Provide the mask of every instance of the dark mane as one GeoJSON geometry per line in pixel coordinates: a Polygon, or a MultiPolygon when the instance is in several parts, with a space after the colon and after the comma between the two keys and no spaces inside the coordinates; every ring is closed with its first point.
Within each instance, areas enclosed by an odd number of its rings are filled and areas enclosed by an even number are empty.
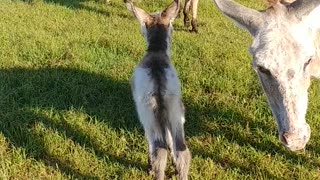
{"type": "Polygon", "coordinates": [[[162,24],[155,24],[148,27],[147,26],[148,35],[148,39],[149,45],[147,51],[149,52],[166,51],[168,47],[167,36],[168,38],[167,28],[162,24]]]}

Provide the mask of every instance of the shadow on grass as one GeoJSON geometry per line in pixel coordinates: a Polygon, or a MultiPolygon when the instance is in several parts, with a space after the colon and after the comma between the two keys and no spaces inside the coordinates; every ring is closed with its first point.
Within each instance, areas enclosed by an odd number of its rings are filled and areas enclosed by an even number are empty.
{"type": "MultiPolygon", "coordinates": [[[[146,169],[147,165],[143,163],[127,160],[114,154],[102,149],[89,135],[65,122],[55,122],[43,116],[30,111],[30,108],[52,108],[59,111],[66,111],[72,108],[79,109],[116,130],[124,129],[130,132],[135,130],[140,126],[136,117],[130,87],[128,82],[118,81],[108,77],[75,69],[63,68],[45,68],[36,70],[20,68],[13,68],[11,69],[0,69],[0,90],[1,94],[0,111],[0,130],[12,145],[24,148],[28,155],[44,162],[49,166],[56,168],[55,164],[58,164],[59,169],[65,173],[78,178],[96,178],[87,174],[83,174],[75,167],[50,155],[46,151],[42,138],[32,132],[31,128],[37,123],[41,123],[50,128],[55,130],[84,147],[88,147],[94,150],[95,155],[100,159],[107,157],[110,162],[120,164],[124,167],[134,167],[138,169],[146,169]]],[[[281,153],[287,161],[297,164],[304,164],[308,167],[319,167],[318,163],[309,163],[311,159],[301,154],[291,153],[283,148],[278,144],[266,140],[262,142],[259,140],[264,139],[263,135],[259,135],[256,130],[258,128],[263,129],[263,133],[269,135],[273,133],[277,129],[272,129],[267,125],[244,116],[231,108],[225,104],[209,104],[204,107],[196,104],[185,98],[184,102],[187,110],[187,122],[185,126],[187,137],[199,136],[209,134],[213,136],[222,136],[230,142],[238,144],[244,147],[252,147],[258,151],[273,155],[281,153]],[[207,117],[219,117],[214,122],[206,121],[207,117]],[[244,127],[244,131],[234,127],[244,127]]],[[[239,168],[243,173],[250,172],[252,167],[249,167],[224,159],[217,154],[211,154],[204,149],[190,149],[194,155],[212,159],[223,167],[234,169],[239,168]]],[[[265,174],[272,179],[277,179],[271,173],[266,170],[265,174]]]]}
{"type": "MultiPolygon", "coordinates": [[[[119,6],[118,4],[111,1],[110,2],[106,0],[94,0],[95,3],[99,4],[99,6],[90,6],[85,4],[85,3],[91,1],[89,0],[44,0],[44,2],[49,3],[56,4],[67,7],[71,9],[85,10],[91,12],[99,14],[106,16],[111,16],[111,12],[109,10],[108,12],[108,7],[113,8],[111,9],[116,9],[121,12],[121,11],[125,11],[125,6],[119,6]]],[[[119,16],[120,16],[124,15],[120,13],[119,16]]]]}
{"type": "Polygon", "coordinates": [[[73,9],[85,10],[91,12],[92,12],[103,15],[108,16],[110,16],[110,12],[94,7],[92,7],[82,4],[88,0],[44,0],[44,2],[49,3],[58,4],[62,6],[64,6],[73,9]]]}
{"type": "Polygon", "coordinates": [[[44,145],[43,138],[33,133],[32,127],[36,124],[40,123],[47,127],[67,136],[69,138],[84,147],[88,147],[94,150],[96,156],[100,159],[107,157],[108,161],[120,164],[124,167],[134,167],[138,169],[146,169],[147,165],[125,159],[101,149],[98,144],[93,143],[95,140],[87,134],[79,129],[76,129],[66,122],[56,122],[46,117],[30,111],[30,108],[52,108],[59,111],[65,111],[73,108],[82,110],[89,115],[115,129],[123,129],[130,131],[140,126],[135,116],[135,110],[133,106],[133,101],[131,97],[131,91],[128,82],[116,81],[107,77],[78,70],[65,68],[47,68],[35,70],[18,68],[0,70],[1,97],[0,108],[0,130],[12,145],[24,148],[28,155],[44,162],[49,166],[56,168],[55,164],[57,164],[62,172],[78,178],[97,178],[86,174],[81,174],[76,167],[69,164],[49,155],[44,145]]]}

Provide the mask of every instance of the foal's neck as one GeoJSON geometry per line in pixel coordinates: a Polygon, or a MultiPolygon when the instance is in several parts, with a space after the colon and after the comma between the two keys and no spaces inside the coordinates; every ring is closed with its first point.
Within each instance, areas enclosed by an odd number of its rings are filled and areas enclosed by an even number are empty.
{"type": "Polygon", "coordinates": [[[147,52],[149,54],[159,54],[168,56],[169,59],[170,55],[170,38],[168,32],[168,28],[161,24],[155,24],[155,25],[150,27],[147,31],[148,31],[146,39],[148,43],[147,52]]]}

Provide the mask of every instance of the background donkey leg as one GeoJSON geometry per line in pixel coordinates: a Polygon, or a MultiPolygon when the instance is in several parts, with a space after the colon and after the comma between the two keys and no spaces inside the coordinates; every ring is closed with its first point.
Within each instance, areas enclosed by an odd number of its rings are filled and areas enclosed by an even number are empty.
{"type": "Polygon", "coordinates": [[[197,33],[198,32],[197,25],[197,17],[198,1],[200,0],[191,0],[192,17],[192,22],[191,20],[192,27],[192,31],[197,33]]]}
{"type": "Polygon", "coordinates": [[[189,27],[190,25],[190,21],[188,15],[190,10],[191,0],[185,0],[184,11],[183,9],[184,17],[184,25],[185,27],[189,27]]]}
{"type": "Polygon", "coordinates": [[[184,129],[184,121],[185,123],[184,114],[184,108],[182,103],[180,99],[178,98],[171,98],[169,107],[169,119],[171,132],[173,143],[173,157],[175,164],[176,170],[178,174],[179,178],[179,180],[186,180],[188,177],[189,168],[191,160],[191,154],[188,148],[187,147],[185,140],[184,129]]]}
{"type": "Polygon", "coordinates": [[[149,164],[148,169],[149,173],[150,173],[154,174],[154,178],[158,180],[160,180],[164,179],[165,175],[165,171],[167,160],[167,145],[164,134],[155,118],[154,113],[152,108],[144,104],[140,105],[137,106],[137,107],[140,120],[143,125],[148,143],[149,149],[149,157],[148,162],[149,164]]]}

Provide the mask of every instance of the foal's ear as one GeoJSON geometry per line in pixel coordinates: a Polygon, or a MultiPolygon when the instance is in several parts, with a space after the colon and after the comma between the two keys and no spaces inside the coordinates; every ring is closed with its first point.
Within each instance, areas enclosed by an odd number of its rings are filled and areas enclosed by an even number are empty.
{"type": "Polygon", "coordinates": [[[180,0],[174,0],[166,9],[162,11],[161,16],[161,17],[164,21],[168,23],[172,23],[179,13],[180,7],[180,0]]]}
{"type": "Polygon", "coordinates": [[[223,14],[230,18],[238,25],[243,28],[247,30],[254,36],[259,29],[262,24],[263,24],[264,14],[261,12],[248,8],[237,3],[231,0],[213,0],[218,9],[223,12],[223,14]]]}
{"type": "Polygon", "coordinates": [[[139,22],[141,26],[143,26],[147,23],[151,22],[153,18],[152,17],[152,16],[143,10],[134,6],[132,2],[128,0],[124,0],[125,3],[128,10],[132,12],[135,17],[136,17],[139,22]]]}

